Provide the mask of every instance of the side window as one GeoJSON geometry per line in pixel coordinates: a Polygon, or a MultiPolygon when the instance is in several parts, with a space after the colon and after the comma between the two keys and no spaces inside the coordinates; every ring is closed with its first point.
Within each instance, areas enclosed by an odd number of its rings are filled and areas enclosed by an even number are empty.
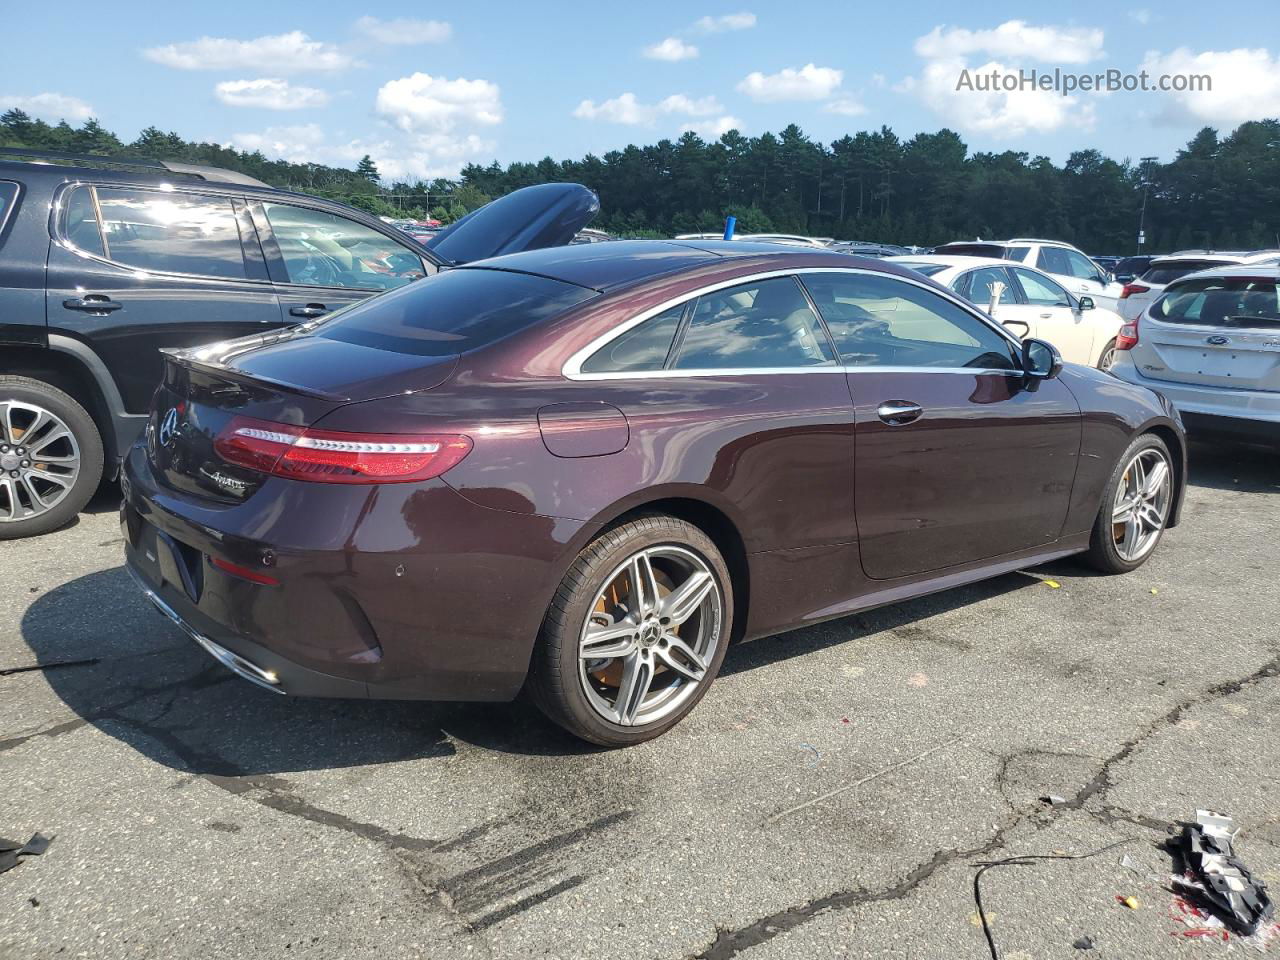
{"type": "Polygon", "coordinates": [[[968,300],[978,306],[985,309],[990,303],[992,285],[998,282],[1004,284],[999,300],[999,304],[1013,304],[1017,302],[1012,283],[1005,269],[998,267],[989,267],[975,270],[961,276],[956,282],[954,289],[968,300]]]}
{"type": "Polygon", "coordinates": [[[1071,265],[1066,255],[1066,251],[1056,247],[1044,246],[1040,248],[1036,264],[1038,268],[1047,272],[1059,275],[1071,275],[1071,265]]]}
{"type": "Polygon", "coordinates": [[[1083,279],[1094,280],[1099,279],[1100,270],[1086,257],[1075,251],[1069,250],[1064,252],[1069,262],[1071,275],[1083,279]]]}
{"type": "Polygon", "coordinates": [[[1028,303],[1039,306],[1071,306],[1071,301],[1065,290],[1050,278],[1025,269],[1013,268],[1028,303]]]}
{"type": "Polygon", "coordinates": [[[686,305],[681,304],[646,320],[604,346],[585,361],[580,368],[583,373],[628,372],[652,370],[662,370],[686,305]]]}
{"type": "Polygon", "coordinates": [[[18,193],[18,185],[10,181],[0,181],[0,231],[3,231],[9,216],[15,206],[18,193]]]}
{"type": "Polygon", "coordinates": [[[870,274],[822,273],[804,275],[804,280],[830,329],[845,363],[852,366],[890,366],[1016,370],[1010,343],[994,329],[955,304],[922,287],[894,278],[870,274]]]}
{"type": "Polygon", "coordinates": [[[351,220],[336,215],[287,204],[263,203],[266,216],[283,259],[289,282],[294,284],[375,289],[390,289],[425,276],[423,262],[416,253],[377,231],[351,220]]]}
{"type": "Polygon", "coordinates": [[[246,273],[240,235],[232,201],[228,198],[178,192],[96,187],[106,255],[115,262],[149,271],[172,272],[230,279],[245,279],[246,273]]]}
{"type": "Polygon", "coordinates": [[[1007,247],[1004,254],[1004,259],[1020,262],[1025,262],[1027,255],[1031,248],[1026,246],[1007,247]]]}
{"type": "Polygon", "coordinates": [[[750,283],[704,295],[698,299],[672,365],[676,369],[788,368],[836,364],[835,356],[818,319],[794,279],[789,276],[750,283]]]}
{"type": "Polygon", "coordinates": [[[93,203],[92,187],[77,187],[72,190],[67,199],[67,207],[65,231],[67,240],[80,250],[101,257],[105,257],[102,234],[93,203]]]}

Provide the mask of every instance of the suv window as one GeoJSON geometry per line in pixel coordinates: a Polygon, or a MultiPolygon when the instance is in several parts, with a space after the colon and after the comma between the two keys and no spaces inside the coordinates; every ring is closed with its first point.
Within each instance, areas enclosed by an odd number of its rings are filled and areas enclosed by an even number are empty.
{"type": "Polygon", "coordinates": [[[1035,266],[1047,272],[1064,276],[1072,275],[1071,265],[1064,249],[1055,247],[1044,246],[1040,248],[1035,266]]]}
{"type": "Polygon", "coordinates": [[[1071,306],[1070,297],[1062,287],[1050,278],[1016,266],[1013,270],[1023,291],[1028,304],[1040,306],[1071,306]]]}
{"type": "Polygon", "coordinates": [[[417,254],[381,233],[357,222],[335,215],[289,204],[263,203],[265,213],[283,260],[289,283],[320,286],[390,289],[425,276],[423,262],[417,254]]]}
{"type": "Polygon", "coordinates": [[[78,187],[72,191],[67,201],[66,230],[66,237],[76,248],[100,257],[106,257],[101,230],[94,207],[92,187],[78,187]]]}
{"type": "Polygon", "coordinates": [[[681,304],[646,320],[602,347],[582,364],[581,371],[587,373],[622,372],[661,370],[665,365],[674,338],[687,304],[681,304]]]}
{"type": "Polygon", "coordinates": [[[895,278],[866,274],[805,274],[804,280],[834,337],[844,362],[849,365],[1000,369],[1016,370],[1010,342],[981,320],[941,296],[916,285],[895,278]]]}
{"type": "Polygon", "coordinates": [[[790,277],[778,277],[725,289],[699,297],[671,367],[678,369],[788,368],[836,364],[835,355],[817,318],[796,281],[790,277]]]}
{"type": "Polygon", "coordinates": [[[1020,262],[1025,262],[1026,256],[1030,250],[1030,246],[1012,246],[1005,249],[1003,256],[1004,259],[1020,262]]]}
{"type": "Polygon", "coordinates": [[[10,181],[0,181],[0,231],[3,231],[9,215],[15,204],[18,193],[18,184],[10,181]]]}
{"type": "Polygon", "coordinates": [[[315,328],[314,335],[382,350],[421,356],[450,356],[477,348],[551,318],[595,295],[594,291],[549,278],[481,268],[458,268],[439,273],[425,280],[341,310],[315,328]]]}
{"type": "Polygon", "coordinates": [[[1082,254],[1073,250],[1066,250],[1065,252],[1070,267],[1071,275],[1081,279],[1094,280],[1101,282],[1105,280],[1098,267],[1082,254]]]}
{"type": "Polygon", "coordinates": [[[1192,260],[1188,259],[1171,262],[1157,266],[1152,266],[1141,276],[1140,280],[1149,283],[1164,285],[1191,273],[1223,265],[1223,261],[1211,260],[1192,260]]]}
{"type": "Polygon", "coordinates": [[[232,279],[245,279],[246,271],[237,221],[231,199],[181,192],[99,187],[96,191],[107,258],[125,265],[149,271],[168,272],[232,279]]]}
{"type": "Polygon", "coordinates": [[[1004,284],[999,300],[999,304],[1013,304],[1017,302],[1013,284],[1005,268],[997,267],[986,267],[960,275],[953,288],[968,300],[978,306],[985,308],[990,302],[992,286],[997,282],[1004,284]]]}

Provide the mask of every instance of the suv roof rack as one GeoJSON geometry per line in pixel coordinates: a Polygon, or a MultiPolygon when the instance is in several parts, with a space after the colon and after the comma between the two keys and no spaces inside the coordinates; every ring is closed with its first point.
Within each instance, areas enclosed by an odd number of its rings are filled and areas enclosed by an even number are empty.
{"type": "Polygon", "coordinates": [[[81,155],[60,151],[48,151],[9,147],[0,147],[0,158],[27,159],[34,162],[49,161],[67,162],[86,167],[129,167],[142,168],[148,171],[164,171],[214,182],[231,183],[264,187],[269,185],[249,175],[212,166],[174,161],[166,161],[144,157],[81,155]]]}

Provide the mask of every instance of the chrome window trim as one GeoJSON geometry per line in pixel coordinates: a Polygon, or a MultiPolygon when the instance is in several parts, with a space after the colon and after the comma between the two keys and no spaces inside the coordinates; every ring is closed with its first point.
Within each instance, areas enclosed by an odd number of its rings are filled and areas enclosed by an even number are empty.
{"type": "Polygon", "coordinates": [[[870,372],[914,372],[1023,375],[1023,371],[982,368],[961,368],[859,365],[820,365],[774,368],[672,369],[583,373],[581,367],[586,360],[614,339],[656,315],[684,303],[720,290],[777,277],[799,277],[809,274],[842,273],[887,278],[916,286],[953,304],[1007,341],[1014,357],[1021,356],[1022,343],[1005,329],[952,291],[908,277],[858,267],[792,267],[749,274],[710,284],[671,298],[645,310],[614,327],[571,355],[562,368],[562,375],[570,381],[592,381],[757,375],[770,374],[870,372]]]}

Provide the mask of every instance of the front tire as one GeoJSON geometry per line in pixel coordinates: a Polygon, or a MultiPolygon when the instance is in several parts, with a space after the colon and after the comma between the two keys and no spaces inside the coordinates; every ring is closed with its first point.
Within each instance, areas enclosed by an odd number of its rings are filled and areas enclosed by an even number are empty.
{"type": "Polygon", "coordinates": [[[91,416],[74,398],[46,382],[19,376],[4,376],[0,378],[0,540],[37,535],[57,529],[72,520],[88,502],[102,478],[104,457],[101,436],[91,416]]]}
{"type": "Polygon", "coordinates": [[[1166,445],[1157,435],[1148,433],[1134,439],[1119,460],[1103,494],[1102,502],[1093,530],[1086,561],[1101,572],[1112,574],[1126,573],[1140,567],[1153,552],[1163,533],[1174,501],[1175,481],[1172,458],[1166,445]]]}
{"type": "Polygon", "coordinates": [[[563,579],[548,610],[532,662],[528,688],[534,702],[552,720],[579,738],[604,746],[626,746],[658,737],[684,718],[704,696],[723,660],[732,628],[733,594],[729,572],[714,542],[699,528],[670,516],[654,514],[637,518],[605,532],[582,551],[563,579]]]}

